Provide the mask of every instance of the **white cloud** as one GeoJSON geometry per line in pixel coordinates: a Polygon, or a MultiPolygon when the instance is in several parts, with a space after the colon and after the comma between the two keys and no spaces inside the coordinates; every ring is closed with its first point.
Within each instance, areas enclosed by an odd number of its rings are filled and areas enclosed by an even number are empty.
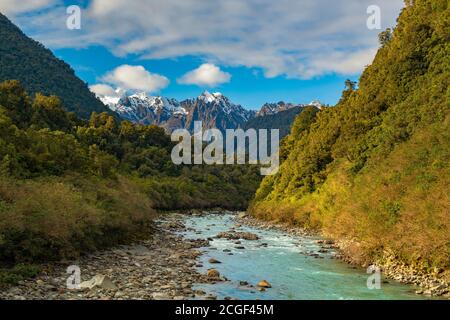
{"type": "Polygon", "coordinates": [[[25,12],[41,9],[47,7],[55,2],[55,0],[19,0],[21,1],[15,0],[0,0],[0,12],[8,15],[12,15],[19,14],[25,12]]]}
{"type": "Polygon", "coordinates": [[[362,70],[371,63],[377,51],[376,47],[351,52],[332,52],[327,55],[319,54],[310,61],[309,68],[302,73],[304,78],[314,77],[317,74],[323,74],[328,72],[332,72],[343,75],[350,74],[356,74],[362,70]]]}
{"type": "Polygon", "coordinates": [[[88,88],[99,97],[104,96],[111,96],[116,94],[115,90],[111,86],[104,84],[97,84],[89,86],[91,87],[88,88]]]}
{"type": "MultiPolygon", "coordinates": [[[[262,0],[211,0],[207,1],[191,0],[91,0],[82,13],[82,30],[71,32],[64,27],[65,11],[60,7],[44,14],[19,21],[29,34],[52,48],[69,47],[86,47],[90,45],[104,45],[117,56],[136,55],[144,59],[159,59],[195,56],[217,65],[230,66],[241,66],[262,69],[266,77],[284,76],[299,78],[309,78],[330,73],[355,74],[361,71],[364,65],[370,63],[378,46],[378,30],[369,30],[366,25],[368,15],[366,11],[368,6],[374,4],[372,0],[322,1],[262,0]]],[[[376,4],[381,8],[382,28],[394,26],[404,0],[377,0],[376,4]]]]}
{"type": "Polygon", "coordinates": [[[102,79],[105,82],[127,90],[135,90],[149,92],[156,92],[164,88],[169,84],[169,80],[165,77],[161,75],[148,72],[143,66],[122,65],[106,74],[102,79]]]}
{"type": "Polygon", "coordinates": [[[183,84],[192,84],[200,86],[205,86],[214,87],[220,84],[230,82],[231,76],[229,73],[221,71],[220,68],[213,64],[209,63],[205,63],[199,67],[187,73],[178,79],[178,83],[183,84]]]}

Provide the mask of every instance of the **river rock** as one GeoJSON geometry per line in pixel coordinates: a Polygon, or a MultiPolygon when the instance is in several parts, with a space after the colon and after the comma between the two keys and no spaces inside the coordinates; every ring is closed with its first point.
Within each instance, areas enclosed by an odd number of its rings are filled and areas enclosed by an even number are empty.
{"type": "Polygon", "coordinates": [[[136,245],[129,249],[128,252],[131,255],[148,255],[150,252],[148,248],[142,245],[136,245]]]}
{"type": "Polygon", "coordinates": [[[194,294],[198,296],[202,296],[206,295],[206,292],[202,290],[196,290],[195,289],[194,294]]]}
{"type": "Polygon", "coordinates": [[[45,282],[43,280],[39,279],[36,281],[37,286],[38,285],[44,285],[45,282]]]}
{"type": "Polygon", "coordinates": [[[247,240],[259,240],[259,236],[258,236],[255,234],[248,232],[241,232],[239,233],[238,233],[242,239],[247,240]]]}
{"type": "Polygon", "coordinates": [[[152,298],[155,300],[172,300],[172,296],[171,298],[168,294],[160,292],[157,292],[152,294],[152,298]]]}
{"type": "Polygon", "coordinates": [[[264,280],[260,281],[257,285],[258,287],[263,288],[270,288],[272,287],[270,283],[268,281],[264,280]]]}
{"type": "Polygon", "coordinates": [[[79,286],[81,290],[89,289],[90,290],[96,287],[109,290],[117,290],[117,289],[116,285],[112,282],[110,278],[104,275],[96,275],[91,279],[87,281],[82,282],[79,286]]]}
{"type": "Polygon", "coordinates": [[[258,246],[263,247],[268,247],[268,243],[262,243],[258,246]]]}
{"type": "Polygon", "coordinates": [[[238,219],[243,219],[247,217],[247,213],[245,212],[240,212],[237,216],[238,219]]]}
{"type": "Polygon", "coordinates": [[[228,240],[237,240],[241,239],[248,240],[259,240],[259,237],[255,234],[248,232],[219,232],[221,233],[217,234],[216,238],[224,238],[228,240]]]}
{"type": "Polygon", "coordinates": [[[190,215],[199,216],[203,215],[203,212],[199,210],[195,209],[193,209],[188,212],[190,215]]]}
{"type": "Polygon", "coordinates": [[[209,263],[214,264],[220,264],[221,262],[220,261],[213,258],[212,258],[208,260],[209,263]]]}
{"type": "Polygon", "coordinates": [[[215,269],[209,269],[207,272],[207,277],[210,279],[216,279],[220,278],[220,273],[215,269]]]}

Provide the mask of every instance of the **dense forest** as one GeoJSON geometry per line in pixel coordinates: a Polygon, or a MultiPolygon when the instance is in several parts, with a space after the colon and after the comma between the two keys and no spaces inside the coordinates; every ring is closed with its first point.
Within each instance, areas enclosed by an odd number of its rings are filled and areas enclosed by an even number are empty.
{"type": "Polygon", "coordinates": [[[388,256],[423,270],[443,273],[450,277],[450,209],[449,193],[450,127],[449,88],[450,66],[450,12],[447,0],[417,0],[412,2],[407,1],[394,30],[387,30],[380,34],[380,48],[373,63],[365,69],[357,85],[349,80],[337,106],[314,113],[303,113],[296,119],[290,135],[283,141],[282,152],[283,161],[278,175],[265,177],[249,210],[257,217],[282,221],[323,232],[333,238],[350,240],[347,253],[360,263],[377,261],[383,263],[388,256]]]}
{"type": "MultiPolygon", "coordinates": [[[[114,117],[105,113],[93,113],[89,120],[83,120],[64,110],[59,97],[37,94],[32,100],[18,81],[13,80],[0,83],[0,264],[15,266],[23,273],[24,267],[18,263],[26,263],[73,257],[90,250],[128,241],[148,233],[151,220],[156,210],[220,207],[232,209],[242,209],[246,208],[260,181],[258,168],[254,166],[175,166],[170,157],[173,143],[161,127],[136,125],[126,121],[120,122],[114,117]]],[[[0,273],[0,282],[8,281],[9,273],[0,273]]]]}
{"type": "Polygon", "coordinates": [[[0,82],[3,81],[13,79],[19,80],[30,94],[41,93],[47,95],[55,95],[61,98],[64,106],[67,110],[75,112],[77,115],[86,119],[89,118],[92,112],[112,112],[98,100],[85,83],[76,76],[74,71],[68,64],[54,56],[54,54],[38,42],[28,37],[5,16],[0,13],[0,82]]]}

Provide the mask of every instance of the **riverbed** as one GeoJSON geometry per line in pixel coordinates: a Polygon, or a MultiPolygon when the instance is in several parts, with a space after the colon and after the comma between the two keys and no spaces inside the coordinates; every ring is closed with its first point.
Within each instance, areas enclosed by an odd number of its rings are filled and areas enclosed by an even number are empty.
{"type": "Polygon", "coordinates": [[[202,248],[205,253],[199,258],[198,271],[204,275],[210,267],[218,270],[228,281],[204,284],[196,284],[193,289],[203,291],[220,299],[331,299],[335,300],[354,299],[422,299],[427,298],[415,294],[416,287],[402,284],[381,277],[380,288],[369,289],[367,283],[369,275],[364,269],[355,267],[336,259],[337,252],[333,249],[324,250],[319,243],[320,238],[312,236],[293,236],[277,230],[265,230],[245,225],[241,225],[234,214],[207,214],[209,215],[189,216],[183,218],[186,230],[180,233],[185,239],[209,239],[210,246],[202,248]],[[236,232],[249,232],[257,235],[260,240],[229,240],[215,237],[221,232],[231,231],[236,232]],[[262,291],[256,286],[260,280],[267,280],[272,287],[262,291]],[[210,263],[209,259],[216,259],[222,263],[210,263]]]}
{"type": "Polygon", "coordinates": [[[131,244],[93,252],[76,260],[55,262],[42,266],[42,271],[37,277],[24,280],[13,286],[0,290],[0,300],[73,300],[122,300],[137,299],[141,300],[238,299],[337,299],[430,299],[430,297],[414,294],[417,288],[381,278],[381,289],[371,289],[366,286],[369,275],[364,269],[356,268],[336,259],[337,252],[318,237],[300,233],[296,234],[275,229],[267,229],[243,223],[236,213],[219,211],[206,211],[188,214],[162,213],[156,221],[147,239],[131,244]],[[69,288],[67,284],[69,277],[67,270],[69,266],[78,268],[81,283],[79,288],[69,288]],[[228,232],[233,235],[246,233],[246,238],[254,240],[218,238],[219,233],[228,232]],[[256,285],[265,279],[271,287],[262,289],[256,285]],[[220,273],[219,277],[209,275],[208,270],[213,268],[220,273]]]}

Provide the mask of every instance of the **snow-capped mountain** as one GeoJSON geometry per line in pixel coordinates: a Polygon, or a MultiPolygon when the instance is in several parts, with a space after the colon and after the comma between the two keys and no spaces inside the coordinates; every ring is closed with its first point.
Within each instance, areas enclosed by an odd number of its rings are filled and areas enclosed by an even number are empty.
{"type": "Polygon", "coordinates": [[[108,105],[111,110],[116,112],[122,119],[137,123],[146,124],[144,125],[154,124],[166,128],[169,132],[184,126],[185,118],[188,112],[183,108],[181,107],[179,102],[173,99],[157,96],[149,96],[143,93],[129,95],[125,94],[118,99],[107,97],[102,98],[103,102],[108,105]]]}
{"type": "Polygon", "coordinates": [[[187,110],[189,110],[186,120],[186,128],[191,131],[193,131],[195,121],[202,121],[203,123],[204,129],[211,128],[217,128],[222,131],[229,129],[242,128],[247,121],[255,116],[255,112],[253,111],[247,110],[240,105],[232,103],[227,97],[220,93],[210,93],[207,90],[198,97],[194,99],[189,99],[181,102],[180,105],[187,110]]]}
{"type": "MultiPolygon", "coordinates": [[[[174,99],[158,96],[150,96],[145,93],[127,93],[118,89],[115,96],[105,96],[99,97],[110,109],[118,114],[122,119],[137,123],[148,125],[153,124],[163,127],[169,133],[177,129],[187,129],[193,133],[195,121],[202,121],[204,129],[215,128],[220,130],[242,128],[252,119],[272,115],[295,108],[301,108],[307,106],[302,104],[296,104],[281,102],[264,104],[259,111],[248,110],[239,105],[232,102],[220,92],[212,93],[205,91],[199,96],[195,98],[185,100],[180,102],[174,99]]],[[[321,104],[317,101],[314,101],[309,104],[320,108],[321,104]]]]}
{"type": "Polygon", "coordinates": [[[99,98],[112,110],[116,112],[121,118],[130,121],[147,125],[154,124],[162,127],[171,132],[176,129],[185,128],[192,132],[194,128],[194,121],[202,121],[204,129],[217,128],[223,131],[228,128],[241,128],[250,119],[255,116],[255,112],[244,109],[242,106],[232,103],[229,99],[220,93],[210,93],[206,91],[199,96],[193,99],[189,99],[179,102],[177,100],[158,96],[149,96],[145,93],[133,94],[124,94],[120,97],[103,96],[99,98]]]}
{"type": "Polygon", "coordinates": [[[310,105],[308,106],[314,106],[318,108],[319,110],[323,108],[323,104],[319,101],[318,100],[314,100],[308,104],[310,105]]]}

